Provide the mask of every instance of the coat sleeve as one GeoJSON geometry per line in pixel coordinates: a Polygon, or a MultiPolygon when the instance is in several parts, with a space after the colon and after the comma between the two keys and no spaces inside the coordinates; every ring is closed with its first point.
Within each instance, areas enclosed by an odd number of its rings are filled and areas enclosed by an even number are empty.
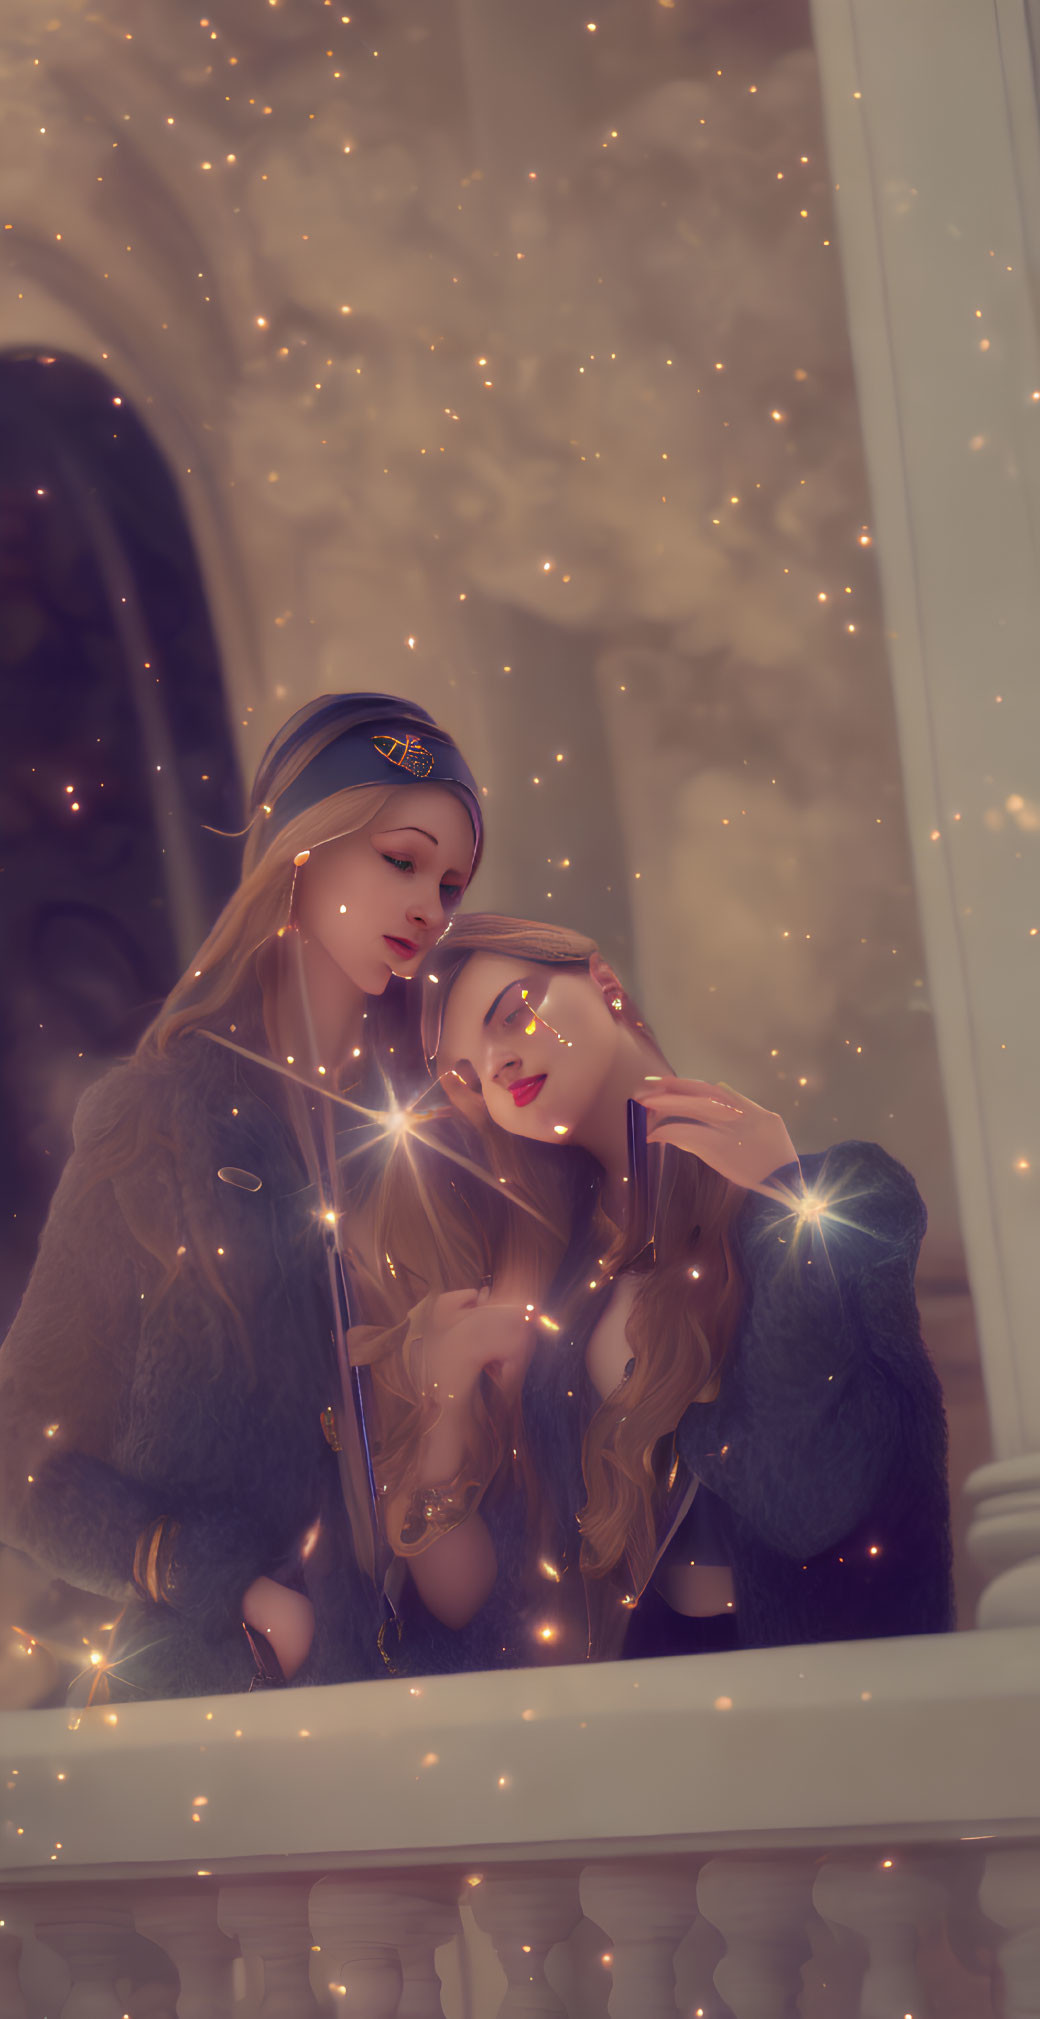
{"type": "Polygon", "coordinates": [[[876,1145],[851,1141],[783,1169],[771,1181],[789,1194],[784,1205],[752,1194],[738,1224],[737,1257],[744,1288],[743,1312],[714,1403],[689,1407],[678,1429],[684,1462],[769,1546],[785,1555],[809,1558],[836,1544],[875,1509],[890,1483],[932,1474],[946,1445],[940,1389],[920,1336],[913,1274],[927,1218],[911,1174],[876,1145]]]}
{"type": "Polygon", "coordinates": [[[84,1095],[75,1121],[73,1153],[55,1195],[27,1291],[0,1354],[0,1537],[71,1583],[124,1601],[136,1588],[187,1616],[210,1638],[239,1628],[242,1594],[255,1576],[276,1565],[286,1539],[258,1504],[242,1493],[233,1432],[244,1383],[233,1378],[238,1342],[233,1329],[233,1305],[253,1292],[271,1229],[256,1224],[228,1268],[226,1302],[214,1290],[192,1251],[202,1239],[221,1247],[222,1221],[245,1212],[243,1202],[217,1200],[205,1116],[186,1170],[173,1157],[165,1119],[171,1089],[128,1067],[118,1068],[84,1095]],[[105,1146],[130,1101],[155,1107],[144,1119],[149,1151],[132,1175],[105,1175],[105,1146]],[[160,1225],[164,1247],[180,1251],[174,1281],[144,1236],[160,1225]]]}

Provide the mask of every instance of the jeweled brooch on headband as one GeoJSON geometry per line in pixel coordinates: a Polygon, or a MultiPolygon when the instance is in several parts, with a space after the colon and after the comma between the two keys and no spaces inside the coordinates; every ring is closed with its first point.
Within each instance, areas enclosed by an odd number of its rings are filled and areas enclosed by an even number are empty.
{"type": "Polygon", "coordinates": [[[410,735],[403,739],[389,735],[379,735],[371,738],[375,749],[390,763],[421,779],[426,778],[433,768],[434,756],[416,736],[410,735]]]}

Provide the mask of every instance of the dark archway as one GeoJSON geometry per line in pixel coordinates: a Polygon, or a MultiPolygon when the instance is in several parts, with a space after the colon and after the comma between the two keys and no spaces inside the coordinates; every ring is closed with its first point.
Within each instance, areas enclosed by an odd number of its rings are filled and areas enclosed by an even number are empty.
{"type": "Polygon", "coordinates": [[[190,533],[175,485],[154,441],[121,394],[102,374],[68,357],[8,353],[0,361],[0,703],[0,1109],[5,1148],[0,1179],[0,1332],[7,1328],[32,1263],[43,1217],[69,1147],[73,1106],[86,1083],[134,1043],[224,901],[237,876],[237,849],[206,830],[240,825],[240,788],[217,651],[190,533]]]}

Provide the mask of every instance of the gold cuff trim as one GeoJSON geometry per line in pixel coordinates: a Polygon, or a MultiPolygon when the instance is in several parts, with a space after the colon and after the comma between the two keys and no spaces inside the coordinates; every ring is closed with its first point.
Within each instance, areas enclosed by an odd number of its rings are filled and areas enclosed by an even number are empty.
{"type": "Polygon", "coordinates": [[[156,1604],[168,1604],[173,1553],[180,1530],[180,1524],[167,1517],[160,1517],[141,1533],[136,1544],[132,1575],[134,1584],[140,1594],[156,1604]]]}

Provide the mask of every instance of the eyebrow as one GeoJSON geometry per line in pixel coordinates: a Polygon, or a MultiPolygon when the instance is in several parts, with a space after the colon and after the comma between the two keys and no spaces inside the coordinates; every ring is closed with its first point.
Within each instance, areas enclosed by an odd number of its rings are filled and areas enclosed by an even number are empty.
{"type": "Polygon", "coordinates": [[[403,833],[417,833],[427,839],[435,846],[439,845],[437,837],[427,830],[413,826],[402,826],[396,829],[392,828],[384,831],[390,833],[398,832],[403,833]]]}
{"type": "MultiPolygon", "coordinates": [[[[382,830],[382,833],[391,835],[395,833],[406,834],[411,833],[420,835],[436,847],[440,846],[437,837],[429,831],[416,826],[404,826],[382,830]]],[[[457,875],[463,886],[469,881],[472,873],[472,867],[454,869],[449,865],[443,876],[457,875]]],[[[379,847],[379,841],[374,836],[374,845],[379,847]]]]}
{"type": "Polygon", "coordinates": [[[528,978],[521,976],[506,984],[492,1002],[483,1019],[483,1027],[488,1027],[500,1003],[510,990],[520,984],[524,984],[528,978]]]}

